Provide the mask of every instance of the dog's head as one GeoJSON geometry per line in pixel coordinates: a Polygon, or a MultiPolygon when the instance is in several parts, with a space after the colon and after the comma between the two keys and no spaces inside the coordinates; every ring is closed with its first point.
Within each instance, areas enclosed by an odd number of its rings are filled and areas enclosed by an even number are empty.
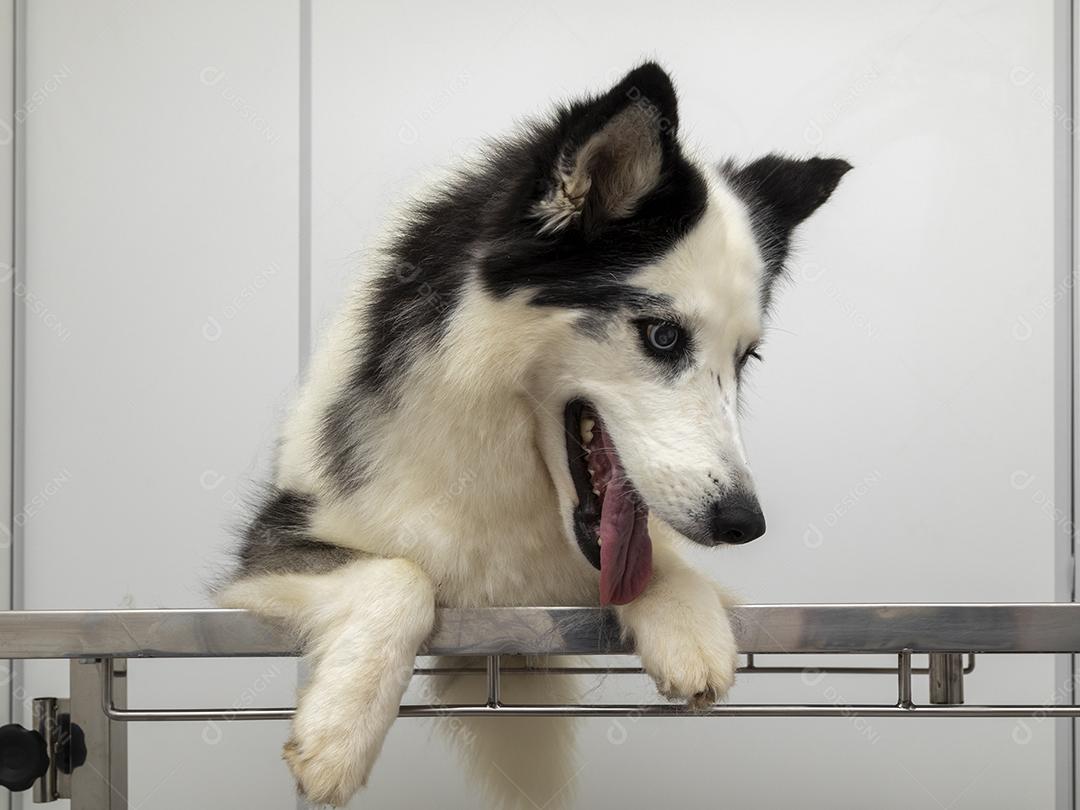
{"type": "Polygon", "coordinates": [[[634,69],[609,92],[561,108],[551,123],[536,126],[508,153],[514,157],[503,166],[512,193],[500,202],[509,213],[481,264],[487,291],[501,297],[524,291],[531,306],[546,307],[566,324],[559,338],[544,345],[543,356],[531,376],[532,396],[549,411],[553,402],[562,410],[562,426],[540,420],[540,446],[558,495],[568,537],[601,572],[601,598],[604,603],[627,603],[642,591],[651,573],[650,512],[690,540],[706,545],[745,543],[764,534],[765,524],[739,434],[737,415],[740,378],[758,356],[764,317],[775,282],[782,272],[792,230],[828,198],[850,165],[839,159],[766,157],[746,165],[701,166],[686,157],[679,141],[676,96],[670,78],[655,64],[634,69]]]}

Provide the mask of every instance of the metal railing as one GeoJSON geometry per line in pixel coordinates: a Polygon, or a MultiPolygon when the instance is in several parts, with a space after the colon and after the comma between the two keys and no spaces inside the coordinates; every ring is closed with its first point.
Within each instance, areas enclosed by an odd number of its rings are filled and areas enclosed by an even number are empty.
{"type": "MultiPolygon", "coordinates": [[[[741,672],[762,674],[822,672],[895,676],[897,686],[891,700],[870,704],[719,704],[700,711],[661,701],[644,704],[513,704],[503,700],[503,680],[510,674],[637,674],[639,666],[564,665],[545,657],[546,666],[508,668],[505,656],[613,656],[633,654],[611,612],[594,607],[440,609],[435,631],[419,652],[423,656],[478,657],[483,665],[417,666],[417,677],[469,672],[486,678],[486,697],[475,703],[402,705],[401,717],[507,716],[790,717],[1080,717],[1080,705],[964,705],[964,676],[974,671],[975,655],[1080,653],[1080,604],[1033,604],[744,605],[731,611],[739,650],[747,659],[741,672]],[[795,667],[762,665],[761,656],[777,655],[888,654],[896,657],[896,667],[868,666],[795,667]],[[916,704],[913,699],[913,676],[929,675],[929,704],[916,704]],[[915,654],[927,654],[928,665],[921,669],[912,665],[915,654]]],[[[34,784],[35,801],[71,798],[73,810],[126,808],[127,721],[289,719],[294,708],[131,708],[126,705],[128,659],[167,658],[277,657],[302,655],[293,634],[240,610],[0,611],[0,659],[70,658],[70,698],[35,698],[34,714],[37,733],[47,742],[51,765],[34,784]],[[78,729],[85,742],[85,765],[57,770],[56,763],[70,758],[63,729],[78,729]]]]}
{"type": "MultiPolygon", "coordinates": [[[[847,667],[813,668],[820,671],[896,675],[896,701],[863,705],[721,704],[697,712],[672,703],[637,704],[513,705],[500,700],[501,656],[632,655],[611,612],[594,607],[441,609],[436,630],[421,650],[422,655],[486,657],[486,666],[451,669],[417,667],[417,675],[486,671],[490,688],[485,702],[461,705],[403,705],[401,717],[470,715],[675,716],[971,716],[975,717],[1080,716],[1080,706],[962,705],[962,677],[973,670],[976,653],[1080,653],[1080,604],[938,604],[764,605],[742,606],[732,611],[739,649],[748,659],[743,673],[798,673],[804,668],[761,666],[754,657],[767,654],[896,654],[897,667],[847,667]],[[931,676],[931,704],[917,705],[911,700],[913,675],[922,673],[931,676]],[[929,653],[929,666],[922,670],[912,667],[912,654],[929,653]]],[[[241,610],[206,609],[202,610],[35,611],[0,613],[0,658],[72,658],[105,662],[102,695],[104,714],[117,721],[288,719],[293,708],[206,709],[126,708],[114,699],[115,662],[130,658],[285,656],[302,654],[293,635],[241,610]]],[[[551,674],[590,673],[628,674],[641,672],[637,667],[549,666],[539,670],[551,674]]]]}

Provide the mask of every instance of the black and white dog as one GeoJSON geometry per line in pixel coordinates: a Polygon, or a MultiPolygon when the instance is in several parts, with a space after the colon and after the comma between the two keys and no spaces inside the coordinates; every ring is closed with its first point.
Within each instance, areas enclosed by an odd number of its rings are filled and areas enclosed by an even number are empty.
{"type": "MultiPolygon", "coordinates": [[[[826,201],[850,165],[841,159],[765,157],[745,165],[714,166],[691,157],[679,142],[676,92],[665,70],[648,62],[606,92],[577,101],[488,148],[484,162],[462,170],[419,202],[391,229],[381,261],[366,269],[319,351],[281,439],[275,486],[246,533],[236,570],[218,600],[286,623],[304,636],[315,667],[300,700],[285,758],[310,800],[342,805],[365,782],[409,680],[418,646],[432,632],[436,606],[611,604],[662,694],[700,706],[721,699],[732,684],[738,657],[721,590],[677,555],[679,537],[704,545],[746,543],[766,531],[736,422],[740,377],[756,354],[770,297],[783,268],[793,229],[826,201]]],[[[474,761],[513,749],[523,768],[501,765],[502,776],[519,784],[559,776],[563,732],[534,719],[519,737],[506,729],[515,720],[478,721],[474,761]]]]}

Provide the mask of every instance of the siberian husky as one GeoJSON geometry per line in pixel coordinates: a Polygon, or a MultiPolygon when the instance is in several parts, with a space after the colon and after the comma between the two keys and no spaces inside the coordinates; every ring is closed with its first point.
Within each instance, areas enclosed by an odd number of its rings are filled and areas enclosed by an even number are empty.
{"type": "MultiPolygon", "coordinates": [[[[301,633],[314,665],[283,753],[301,789],[312,802],[341,805],[365,783],[409,681],[417,649],[433,629],[438,606],[610,605],[662,695],[702,707],[722,698],[732,684],[738,656],[722,590],[678,557],[680,537],[705,546],[747,543],[766,532],[736,420],[740,378],[757,356],[770,297],[783,271],[793,230],[827,200],[850,165],[839,159],[767,156],[746,164],[701,162],[683,150],[673,82],[661,67],[646,62],[605,92],[572,102],[489,147],[484,158],[429,192],[391,230],[380,260],[364,270],[341,315],[325,336],[282,434],[273,486],[242,539],[236,570],[217,596],[221,604],[250,609],[301,633]]],[[[572,742],[556,720],[485,718],[476,722],[469,760],[489,777],[494,804],[512,805],[516,799],[554,807],[541,782],[560,788],[572,742]]]]}

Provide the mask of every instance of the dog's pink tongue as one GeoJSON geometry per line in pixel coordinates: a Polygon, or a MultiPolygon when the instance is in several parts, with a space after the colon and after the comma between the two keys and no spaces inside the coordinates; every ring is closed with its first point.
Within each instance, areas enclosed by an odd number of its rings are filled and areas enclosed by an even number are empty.
{"type": "Polygon", "coordinates": [[[601,605],[629,603],[639,596],[646,587],[652,572],[652,550],[648,527],[648,510],[627,480],[616,460],[616,467],[604,494],[601,510],[600,532],[601,546],[600,597],[601,605]]]}

